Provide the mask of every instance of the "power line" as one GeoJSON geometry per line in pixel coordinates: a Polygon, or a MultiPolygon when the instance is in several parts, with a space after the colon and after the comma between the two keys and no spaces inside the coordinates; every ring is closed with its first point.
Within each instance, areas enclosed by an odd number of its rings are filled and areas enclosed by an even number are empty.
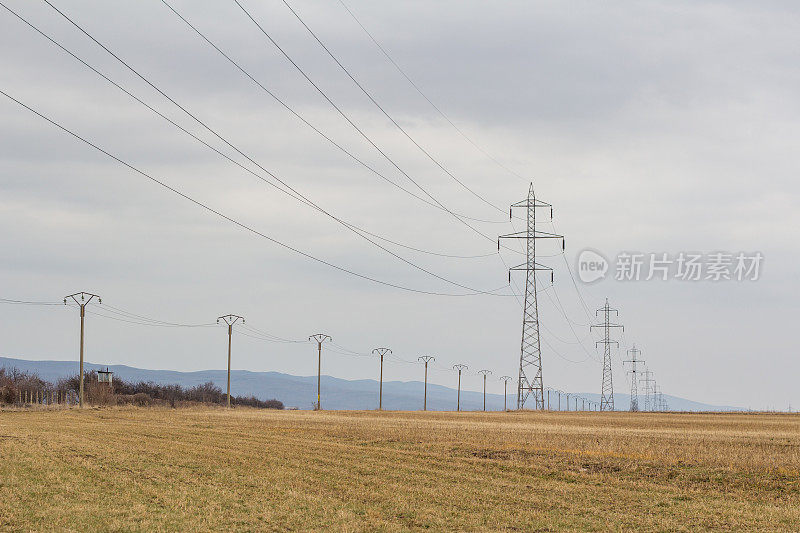
{"type": "MultiPolygon", "coordinates": [[[[48,1],[43,0],[73,25],[131,71],[210,132],[252,163],[300,197],[293,196],[209,145],[142,101],[86,63],[60,45],[58,46],[113,84],[144,105],[183,131],[224,157],[252,174],[266,183],[316,209],[382,250],[412,267],[436,278],[464,289],[473,291],[477,293],[493,293],[500,289],[486,291],[478,290],[451,280],[415,263],[384,247],[363,234],[361,229],[331,214],[300,193],[288,184],[247,155],[176,101],[151,82],[117,55],[48,1]]],[[[47,37],[47,36],[0,2],[7,10],[47,37]]],[[[57,44],[53,39],[48,38],[52,43],[57,44]]]]}
{"type": "MultiPolygon", "coordinates": [[[[380,178],[420,201],[440,210],[447,212],[452,211],[419,195],[392,180],[348,150],[308,120],[279,97],[224,51],[170,4],[164,0],[161,0],[163,4],[202,39],[242,73],[258,87],[265,92],[295,117],[339,150],[369,171],[380,178]]],[[[475,218],[453,211],[459,217],[477,222],[490,223],[505,223],[505,221],[497,221],[475,218]]]]}
{"type": "Polygon", "coordinates": [[[482,236],[488,240],[494,241],[493,238],[474,227],[448,208],[432,195],[404,170],[359,127],[308,75],[288,54],[263,27],[242,5],[238,0],[233,0],[245,14],[280,52],[323,97],[375,150],[428,197],[439,205],[464,225],[477,234],[482,236]]]}
{"type": "MultiPolygon", "coordinates": [[[[68,49],[49,35],[1,2],[0,5],[17,18],[50,42],[134,100],[181,131],[206,147],[260,180],[293,198],[332,218],[331,215],[298,191],[291,187],[273,173],[263,167],[245,154],[217,132],[190,114],[189,115],[211,132],[249,160],[271,177],[289,189],[285,190],[232,158],[185,128],[138,97],[68,49]]],[[[469,259],[490,257],[497,253],[465,255],[445,253],[428,250],[406,244],[369,231],[352,223],[340,219],[336,221],[357,233],[361,232],[396,246],[429,255],[448,258],[469,259]]]]}
{"type": "Polygon", "coordinates": [[[343,1],[339,0],[341,4],[349,14],[367,35],[370,39],[397,70],[424,99],[468,142],[500,167],[512,175],[526,182],[528,179],[515,172],[502,163],[481,147],[475,142],[444,113],[421,89],[404,70],[399,65],[386,50],[368,30],[343,1]]]}
{"type": "Polygon", "coordinates": [[[505,213],[505,209],[499,207],[472,189],[450,171],[425,148],[415,139],[391,116],[381,104],[377,102],[373,96],[350,72],[322,41],[300,16],[289,4],[286,0],[282,0],[284,4],[292,13],[316,41],[352,81],[400,132],[407,138],[429,159],[439,168],[454,180],[463,188],[487,205],[502,213],[505,213]]]}
{"type": "MultiPolygon", "coordinates": [[[[413,288],[382,280],[366,275],[338,265],[310,254],[276,239],[213,208],[199,201],[161,180],[147,173],[58,123],[0,89],[0,94],[70,135],[160,186],[211,213],[234,224],[239,227],[269,241],[306,258],[359,278],[379,284],[415,293],[443,296],[471,296],[479,293],[474,292],[468,293],[444,293],[413,288]]],[[[502,295],[492,294],[498,297],[502,295]]]]}
{"type": "Polygon", "coordinates": [[[0,303],[16,305],[30,305],[35,306],[39,305],[44,306],[61,306],[64,304],[61,302],[39,301],[30,301],[0,298],[0,303]]]}

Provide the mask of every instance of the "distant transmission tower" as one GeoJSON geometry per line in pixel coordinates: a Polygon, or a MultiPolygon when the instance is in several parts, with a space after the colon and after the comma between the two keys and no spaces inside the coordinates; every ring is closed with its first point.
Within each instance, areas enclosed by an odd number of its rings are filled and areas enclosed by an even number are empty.
{"type": "Polygon", "coordinates": [[[644,411],[651,411],[651,398],[652,390],[651,384],[655,381],[650,377],[653,373],[646,368],[644,372],[641,373],[645,376],[640,380],[644,382],[645,386],[644,388],[645,398],[644,411]]]}
{"type": "Polygon", "coordinates": [[[638,398],[638,392],[637,383],[638,379],[637,374],[637,363],[641,363],[642,359],[637,359],[637,356],[641,354],[641,352],[635,345],[627,352],[632,358],[623,362],[626,363],[630,363],[632,367],[631,371],[627,372],[632,375],[631,383],[630,406],[630,411],[635,412],[639,411],[638,398]]]}
{"type": "Polygon", "coordinates": [[[664,402],[662,392],[659,386],[655,384],[654,389],[654,393],[656,408],[657,411],[664,411],[664,402]]]}
{"type": "Polygon", "coordinates": [[[523,313],[523,325],[518,383],[517,408],[522,410],[529,395],[534,394],[535,409],[545,410],[544,391],[542,373],[541,350],[538,313],[536,271],[546,270],[551,272],[551,283],[553,279],[552,269],[536,262],[536,239],[562,239],[562,251],[564,247],[564,240],[563,236],[536,230],[536,208],[550,208],[550,214],[552,219],[552,205],[535,199],[532,182],[526,199],[511,205],[510,216],[514,208],[525,208],[527,212],[527,227],[525,231],[505,235],[498,237],[498,251],[501,238],[526,239],[527,261],[521,265],[512,267],[509,272],[509,283],[512,270],[526,271],[525,298],[523,313]]]}
{"type": "Polygon", "coordinates": [[[602,311],[604,315],[604,320],[602,324],[595,325],[591,325],[589,329],[597,327],[604,329],[604,339],[595,344],[604,344],[603,374],[602,379],[600,411],[614,410],[613,386],[611,356],[611,344],[620,344],[610,339],[610,334],[611,328],[622,328],[624,332],[624,326],[611,323],[610,318],[612,312],[618,316],[618,310],[610,308],[607,298],[604,307],[596,311],[596,315],[602,311]]]}

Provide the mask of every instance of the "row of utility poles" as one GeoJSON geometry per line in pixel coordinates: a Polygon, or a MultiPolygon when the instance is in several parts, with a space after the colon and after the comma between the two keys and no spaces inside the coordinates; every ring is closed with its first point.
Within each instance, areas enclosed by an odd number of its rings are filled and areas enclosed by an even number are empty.
{"type": "MultiPolygon", "coordinates": [[[[80,348],[79,406],[83,408],[84,398],[84,354],[85,310],[87,305],[96,299],[97,303],[102,303],[100,296],[86,292],[79,292],[64,297],[64,304],[71,300],[80,307],[80,348]]],[[[227,314],[217,318],[217,323],[223,323],[227,325],[228,339],[227,362],[227,407],[231,406],[231,391],[230,384],[233,326],[240,322],[245,324],[245,317],[233,314],[227,314]]],[[[316,342],[318,351],[317,401],[314,408],[321,411],[321,360],[323,343],[333,341],[332,337],[321,332],[308,337],[310,341],[316,342]]],[[[390,348],[375,348],[372,353],[380,356],[379,401],[379,409],[382,409],[382,389],[384,357],[392,353],[390,348]]],[[[423,410],[427,410],[427,389],[428,363],[435,361],[435,357],[430,355],[419,356],[418,361],[424,363],[424,383],[423,410]]],[[[458,372],[457,404],[457,411],[460,411],[461,372],[468,369],[467,365],[457,364],[452,368],[458,372]]],[[[477,372],[483,375],[483,410],[486,411],[486,384],[487,376],[493,373],[489,370],[483,369],[477,372]]],[[[504,376],[500,378],[504,383],[504,410],[508,411],[507,402],[507,383],[514,378],[510,376],[504,376]]],[[[558,410],[561,410],[561,391],[558,391],[558,410]]],[[[547,390],[547,408],[550,409],[550,391],[547,390]]],[[[578,398],[575,397],[575,410],[578,410],[578,398]]],[[[569,394],[565,393],[567,397],[567,410],[569,410],[569,394]]],[[[586,400],[582,398],[584,409],[586,400]]]]}

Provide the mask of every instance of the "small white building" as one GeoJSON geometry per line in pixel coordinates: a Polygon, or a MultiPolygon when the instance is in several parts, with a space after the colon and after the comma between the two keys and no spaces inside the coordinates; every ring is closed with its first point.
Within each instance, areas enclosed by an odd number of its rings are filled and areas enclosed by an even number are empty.
{"type": "Polygon", "coordinates": [[[107,383],[110,388],[112,386],[113,372],[108,369],[108,366],[105,371],[101,370],[97,371],[98,377],[98,381],[101,383],[107,383]]]}

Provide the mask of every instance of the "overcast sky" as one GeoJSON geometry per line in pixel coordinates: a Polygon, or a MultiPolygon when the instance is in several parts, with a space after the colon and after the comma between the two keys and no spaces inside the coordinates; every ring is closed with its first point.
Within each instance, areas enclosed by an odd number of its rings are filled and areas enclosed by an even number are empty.
{"type": "MultiPolygon", "coordinates": [[[[263,171],[216,138],[101,49],[44,2],[11,0],[9,7],[121,86],[253,172],[248,173],[182,132],[69,56],[4,9],[0,9],[0,89],[152,176],[255,230],[337,266],[392,284],[429,292],[462,294],[476,288],[506,295],[430,296],[375,283],[309,259],[210,213],[91,148],[0,95],[1,298],[52,302],[81,289],[102,295],[104,305],[172,323],[205,324],[228,312],[243,315],[253,328],[295,341],[323,331],[336,341],[324,355],[323,373],[345,378],[377,378],[377,360],[338,353],[388,346],[403,360],[436,355],[430,381],[455,386],[454,363],[467,363],[466,388],[480,389],[479,368],[491,369],[490,391],[502,392],[501,375],[517,376],[522,317],[515,286],[507,286],[507,268],[525,260],[515,249],[496,252],[495,235],[523,229],[508,223],[507,205],[525,198],[531,180],[539,198],[555,206],[555,229],[566,236],[566,262],[556,242],[539,242],[540,262],[554,267],[554,285],[542,274],[539,296],[545,386],[599,394],[602,369],[587,316],[567,267],[585,247],[612,257],[621,252],[762,252],[763,273],[757,282],[606,281],[578,287],[592,313],[608,298],[626,329],[614,361],[615,391],[628,392],[623,353],[635,342],[664,393],[710,403],[777,409],[800,405],[796,332],[800,225],[797,141],[800,135],[800,9],[794,2],[375,2],[347,0],[347,6],[421,89],[476,145],[525,179],[510,173],[464,139],[399,73],[338,1],[289,0],[290,5],[387,112],[448,171],[498,210],[472,194],[434,164],[370,102],[322,49],[281,0],[240,0],[273,39],[408,177],[365,141],[280,53],[235,3],[174,0],[173,7],[304,119],[377,172],[371,172],[310,128],[228,62],[158,0],[134,2],[52,2],[86,31],[256,162],[338,218],[404,245],[440,254],[483,257],[440,257],[380,241],[390,252],[449,281],[431,276],[368,242],[334,220],[265,184],[263,171]],[[461,221],[433,203],[486,222],[461,221]]],[[[85,357],[92,362],[178,370],[225,368],[225,329],[145,326],[89,314],[85,357]]],[[[0,355],[32,359],[78,359],[78,311],[70,307],[0,305],[0,355]]],[[[308,343],[273,343],[235,334],[233,368],[310,375],[316,372],[316,348],[308,343]]],[[[385,379],[422,379],[421,366],[392,360],[385,367],[385,379]]]]}

